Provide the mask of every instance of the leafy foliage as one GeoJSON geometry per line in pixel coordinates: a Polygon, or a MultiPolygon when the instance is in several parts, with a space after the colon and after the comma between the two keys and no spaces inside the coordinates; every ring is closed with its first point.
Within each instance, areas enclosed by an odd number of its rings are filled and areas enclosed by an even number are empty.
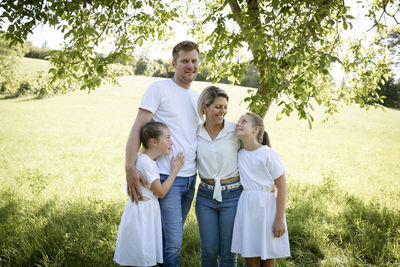
{"type": "MultiPolygon", "coordinates": [[[[34,27],[42,22],[58,28],[64,35],[64,47],[62,51],[53,51],[50,55],[50,60],[54,66],[50,71],[53,79],[76,80],[82,83],[81,89],[92,90],[100,85],[103,77],[109,77],[115,82],[114,75],[103,75],[109,72],[108,64],[117,59],[126,60],[130,57],[137,46],[141,46],[145,40],[164,40],[170,37],[170,22],[175,21],[187,23],[193,33],[204,48],[204,60],[210,68],[208,78],[212,77],[216,81],[225,79],[239,83],[251,65],[257,66],[260,76],[258,89],[251,91],[249,96],[244,99],[249,102],[250,109],[264,116],[273,101],[277,101],[281,109],[277,119],[297,109],[300,119],[307,119],[311,126],[313,118],[310,112],[313,108],[309,99],[314,98],[317,103],[326,107],[326,113],[331,114],[337,111],[335,99],[338,95],[346,94],[346,103],[356,102],[364,96],[370,95],[379,102],[380,98],[376,91],[383,75],[387,80],[388,61],[379,42],[366,47],[364,40],[354,40],[348,44],[341,37],[342,32],[352,27],[353,18],[349,13],[349,8],[342,0],[292,1],[231,0],[183,1],[156,1],[152,0],[140,1],[119,0],[111,1],[98,0],[82,1],[42,1],[7,0],[0,3],[0,26],[6,21],[10,22],[5,36],[14,43],[23,43],[34,27]],[[333,64],[342,65],[348,77],[349,91],[341,92],[325,85],[331,84],[331,68],[333,64]],[[114,44],[114,50],[104,57],[100,57],[96,49],[105,41],[107,37],[112,37],[114,44]],[[249,52],[251,56],[250,60],[243,60],[240,55],[241,51],[249,52]],[[340,52],[348,48],[345,55],[340,52]]],[[[376,0],[367,6],[367,16],[373,20],[378,31],[384,33],[387,29],[382,18],[391,17],[398,23],[400,0],[376,0]]]]}
{"type": "Polygon", "coordinates": [[[380,88],[378,92],[379,95],[383,97],[383,105],[387,107],[398,108],[400,108],[400,82],[396,83],[393,77],[391,77],[387,82],[379,84],[380,88]]]}
{"type": "Polygon", "coordinates": [[[24,55],[25,57],[41,59],[47,60],[49,55],[52,50],[52,49],[44,47],[45,48],[30,47],[28,52],[24,55]]]}
{"type": "MultiPolygon", "coordinates": [[[[325,105],[327,114],[337,111],[335,99],[340,92],[334,91],[332,87],[326,87],[331,81],[330,69],[334,63],[342,64],[347,74],[351,74],[349,82],[353,91],[348,96],[347,101],[352,102],[357,101],[357,94],[365,95],[376,90],[381,76],[385,73],[387,65],[387,59],[377,60],[377,56],[383,53],[377,46],[365,48],[361,40],[356,40],[351,44],[347,54],[342,56],[341,52],[346,46],[346,42],[341,39],[341,33],[351,27],[353,18],[349,13],[349,7],[342,1],[232,1],[205,1],[206,8],[197,12],[189,19],[196,20],[196,26],[191,33],[198,35],[201,32],[201,40],[209,49],[205,54],[205,61],[212,64],[211,71],[216,80],[227,75],[232,81],[241,80],[249,63],[255,65],[260,73],[260,80],[258,90],[251,91],[249,96],[244,100],[249,101],[249,108],[262,115],[266,113],[273,100],[277,100],[282,109],[277,118],[284,114],[289,115],[293,110],[297,110],[301,119],[307,119],[310,123],[313,119],[309,111],[313,109],[309,102],[312,97],[320,104],[325,105]],[[240,50],[250,51],[252,55],[251,61],[242,61],[237,58],[240,50]],[[210,33],[205,25],[216,25],[210,33]],[[219,65],[220,60],[224,60],[229,64],[219,65]]],[[[371,16],[383,8],[382,3],[375,2],[371,9],[371,16]]],[[[386,5],[396,5],[395,1],[385,1],[386,5]]],[[[378,22],[380,29],[384,29],[383,25],[378,22]]]]}
{"type": "Polygon", "coordinates": [[[19,74],[14,75],[13,84],[6,87],[2,93],[7,98],[13,98],[27,96],[32,96],[38,98],[43,98],[51,96],[76,90],[78,85],[72,81],[67,87],[66,84],[61,84],[59,80],[52,83],[49,82],[49,75],[41,71],[36,71],[38,72],[28,73],[23,75],[19,74]]]}
{"type": "MultiPolygon", "coordinates": [[[[0,26],[6,18],[10,23],[5,36],[14,44],[25,42],[29,33],[31,33],[34,27],[41,23],[46,23],[60,30],[64,35],[65,44],[62,51],[51,51],[49,59],[54,67],[49,72],[53,77],[52,82],[59,78],[68,82],[75,80],[82,83],[81,89],[91,90],[101,85],[102,78],[109,71],[108,64],[113,62],[117,58],[126,58],[132,55],[136,45],[141,45],[144,40],[165,38],[169,29],[168,22],[177,16],[176,8],[158,1],[131,1],[127,0],[107,1],[59,1],[53,0],[47,1],[16,1],[10,0],[1,2],[0,7],[2,11],[0,26]],[[114,41],[115,49],[105,57],[100,57],[96,50],[105,40],[107,36],[112,36],[114,41]]],[[[114,76],[110,75],[111,80],[115,82],[114,76]]]]}
{"type": "Polygon", "coordinates": [[[14,68],[16,63],[17,63],[19,58],[26,52],[26,48],[20,44],[15,46],[11,47],[8,41],[4,38],[4,34],[0,31],[0,93],[3,94],[7,93],[15,84],[15,79],[16,73],[14,68]]]}
{"type": "MultiPolygon", "coordinates": [[[[380,40],[383,44],[387,45],[389,51],[388,55],[391,61],[390,65],[392,72],[396,72],[400,74],[400,27],[394,27],[386,36],[382,36],[382,39],[380,40]]],[[[397,78],[400,79],[400,76],[397,78]]]]}

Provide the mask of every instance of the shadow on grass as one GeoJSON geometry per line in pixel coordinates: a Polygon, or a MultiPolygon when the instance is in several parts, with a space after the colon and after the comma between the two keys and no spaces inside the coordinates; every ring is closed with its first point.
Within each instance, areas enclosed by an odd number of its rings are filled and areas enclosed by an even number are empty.
{"type": "Polygon", "coordinates": [[[0,97],[0,100],[4,100],[13,99],[17,98],[19,96],[11,95],[4,95],[0,97]]]}
{"type": "Polygon", "coordinates": [[[112,203],[95,200],[78,200],[66,203],[53,199],[41,203],[35,202],[28,203],[21,198],[17,194],[2,191],[0,195],[2,200],[6,200],[6,204],[0,206],[0,266],[34,266],[38,265],[77,266],[116,266],[112,259],[114,251],[117,232],[122,211],[124,205],[120,203],[112,203]]]}
{"type": "Polygon", "coordinates": [[[376,203],[372,202],[366,204],[359,199],[349,195],[346,199],[345,209],[342,215],[344,219],[347,231],[343,237],[343,245],[347,244],[351,244],[353,249],[352,254],[357,263],[382,265],[389,266],[400,266],[400,215],[399,211],[393,211],[376,203]]]}
{"type": "MultiPolygon", "coordinates": [[[[191,210],[185,223],[185,227],[183,235],[183,242],[180,255],[180,266],[200,267],[201,265],[200,238],[199,233],[198,226],[195,214],[195,208],[194,206],[195,200],[194,198],[191,210]]],[[[238,261],[237,267],[245,267],[245,259],[239,256],[238,261]]]]}
{"type": "MultiPolygon", "coordinates": [[[[332,178],[326,178],[322,184],[299,184],[289,185],[288,203],[286,212],[292,257],[278,260],[278,266],[364,266],[368,265],[381,266],[400,266],[400,215],[398,210],[391,210],[372,202],[366,203],[360,199],[342,192],[332,178]]],[[[57,197],[45,200],[40,193],[36,199],[27,200],[22,193],[2,188],[0,192],[0,266],[34,266],[38,265],[77,266],[117,266],[112,260],[119,223],[125,203],[114,202],[92,199],[75,199],[71,201],[61,201],[57,197]]],[[[181,255],[181,266],[200,266],[200,246],[198,229],[193,206],[185,226],[181,255]]],[[[244,266],[244,259],[239,257],[238,266],[244,266]]]]}
{"type": "Polygon", "coordinates": [[[387,106],[383,107],[390,110],[400,111],[400,107],[385,107],[387,106]]]}
{"type": "Polygon", "coordinates": [[[195,210],[194,206],[195,200],[194,198],[190,212],[186,220],[183,235],[183,241],[181,249],[180,258],[180,265],[183,266],[200,267],[200,239],[197,222],[194,210],[195,210]]]}
{"type": "Polygon", "coordinates": [[[367,265],[388,266],[400,266],[400,215],[398,211],[388,209],[373,202],[366,203],[362,200],[341,191],[334,180],[328,177],[324,179],[323,184],[319,185],[304,184],[291,186],[288,197],[288,207],[286,212],[292,257],[278,261],[280,266],[363,266],[367,265]]]}
{"type": "Polygon", "coordinates": [[[8,96],[4,96],[0,97],[0,101],[3,100],[18,99],[17,103],[18,102],[28,102],[38,100],[43,100],[48,98],[49,97],[31,96],[22,96],[10,95],[6,95],[8,96]]]}

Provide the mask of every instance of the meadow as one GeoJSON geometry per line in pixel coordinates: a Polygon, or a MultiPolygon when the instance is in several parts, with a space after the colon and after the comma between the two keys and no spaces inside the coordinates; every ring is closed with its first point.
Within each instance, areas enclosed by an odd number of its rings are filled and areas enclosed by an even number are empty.
{"type": "MultiPolygon", "coordinates": [[[[41,100],[28,98],[0,99],[0,266],[116,266],[112,259],[121,214],[126,203],[124,163],[125,144],[136,114],[141,96],[150,83],[159,79],[139,76],[119,77],[120,86],[105,85],[93,92],[78,91],[41,100]]],[[[278,151],[288,172],[288,199],[286,212],[292,256],[286,259],[278,259],[278,266],[400,266],[400,111],[392,109],[378,109],[364,110],[355,105],[343,107],[342,111],[323,123],[326,114],[316,105],[313,128],[309,129],[307,122],[298,120],[296,114],[276,122],[277,106],[272,106],[265,118],[265,124],[270,136],[273,148],[278,151]]],[[[193,207],[186,222],[181,257],[181,266],[200,266],[200,248],[198,230],[193,207]]],[[[246,95],[249,88],[220,84],[221,88],[227,91],[230,97],[227,119],[235,122],[248,106],[242,100],[246,95]]],[[[199,92],[210,83],[194,82],[193,89],[199,92]]],[[[238,266],[244,266],[244,260],[240,257],[238,266]]]]}

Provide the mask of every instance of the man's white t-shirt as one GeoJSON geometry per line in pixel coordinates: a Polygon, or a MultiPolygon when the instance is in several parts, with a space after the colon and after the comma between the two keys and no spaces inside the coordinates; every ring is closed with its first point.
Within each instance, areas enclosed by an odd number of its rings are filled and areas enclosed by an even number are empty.
{"type": "Polygon", "coordinates": [[[185,160],[184,165],[177,176],[187,177],[196,174],[196,153],[197,143],[196,132],[199,121],[199,117],[196,109],[198,97],[198,93],[190,89],[186,89],[179,86],[171,79],[167,80],[162,80],[152,83],[143,95],[139,108],[152,112],[154,120],[163,123],[168,126],[173,144],[172,150],[170,154],[166,156],[161,156],[157,158],[157,163],[160,173],[169,175],[171,170],[171,158],[176,157],[179,152],[183,152],[185,160]]]}

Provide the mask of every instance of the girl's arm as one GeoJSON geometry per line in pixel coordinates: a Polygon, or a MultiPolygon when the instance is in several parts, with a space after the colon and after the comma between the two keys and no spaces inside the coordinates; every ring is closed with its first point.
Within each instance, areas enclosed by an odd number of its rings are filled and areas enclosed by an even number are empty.
{"type": "Polygon", "coordinates": [[[172,186],[176,176],[183,166],[184,164],[184,157],[182,153],[179,153],[175,160],[172,157],[171,162],[171,172],[167,179],[162,183],[161,184],[160,179],[156,179],[156,180],[152,182],[150,189],[157,197],[162,198],[167,194],[172,186]]]}
{"type": "Polygon", "coordinates": [[[286,183],[286,175],[284,174],[279,177],[280,178],[275,179],[275,184],[277,188],[276,209],[276,213],[275,220],[273,226],[273,232],[275,237],[279,237],[283,235],[285,233],[284,216],[285,207],[286,201],[287,190],[286,183]]]}

